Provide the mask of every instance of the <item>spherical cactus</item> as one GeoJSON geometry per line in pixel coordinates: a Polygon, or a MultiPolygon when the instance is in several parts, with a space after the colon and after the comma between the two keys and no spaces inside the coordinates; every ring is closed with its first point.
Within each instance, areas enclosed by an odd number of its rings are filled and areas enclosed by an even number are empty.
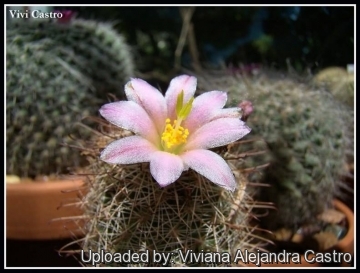
{"type": "Polygon", "coordinates": [[[313,83],[319,87],[324,86],[339,100],[347,104],[352,107],[354,107],[354,75],[353,71],[348,71],[344,68],[338,67],[329,67],[320,71],[315,75],[313,79],[313,83]]]}
{"type": "Polygon", "coordinates": [[[301,82],[289,76],[273,72],[264,72],[260,75],[255,77],[235,77],[225,73],[209,76],[199,77],[199,85],[205,86],[216,82],[222,89],[227,91],[234,105],[238,103],[240,98],[252,101],[254,110],[247,122],[253,130],[251,134],[260,136],[266,141],[269,151],[270,166],[262,173],[262,182],[270,184],[270,187],[261,187],[259,200],[273,202],[277,209],[270,212],[268,216],[261,221],[270,229],[285,227],[297,229],[301,224],[311,224],[316,220],[316,216],[330,206],[333,198],[340,193],[339,189],[342,185],[339,179],[346,171],[345,165],[348,159],[353,156],[353,124],[354,118],[352,110],[334,98],[329,92],[315,87],[310,83],[305,81],[301,82]]]}
{"type": "Polygon", "coordinates": [[[242,140],[234,141],[250,131],[239,118],[239,113],[237,108],[219,110],[225,104],[226,94],[218,91],[209,92],[192,100],[190,96],[196,82],[193,77],[181,76],[172,80],[164,100],[160,92],[139,79],[134,79],[125,86],[127,97],[131,101],[110,103],[101,108],[100,113],[115,126],[106,123],[101,131],[86,147],[91,147],[84,152],[90,163],[88,170],[90,189],[83,202],[87,222],[81,248],[90,266],[94,265],[92,253],[116,253],[120,255],[129,252],[138,254],[149,253],[149,259],[145,261],[127,263],[120,259],[107,263],[97,263],[101,266],[229,266],[234,265],[235,253],[240,250],[252,251],[258,244],[252,234],[252,229],[249,224],[250,214],[253,204],[250,196],[246,193],[247,179],[242,169],[245,156],[241,151],[242,140]],[[190,260],[190,253],[212,255],[212,259],[190,260]],[[168,260],[156,260],[154,253],[170,255],[168,260]],[[176,132],[187,132],[188,137],[186,142],[176,132]],[[177,126],[172,127],[167,120],[174,118],[177,126]],[[119,128],[117,126],[134,131],[136,135],[119,128]],[[202,138],[209,142],[199,144],[202,138]],[[228,126],[228,131],[219,130],[228,126]],[[176,104],[176,115],[172,110],[176,104]],[[181,172],[176,171],[178,163],[181,172]],[[214,258],[216,252],[221,258],[214,258]],[[132,108],[133,112],[127,111],[128,107],[132,108]],[[205,147],[212,147],[211,151],[205,147]],[[153,128],[159,126],[159,130],[153,128]]]}
{"type": "Polygon", "coordinates": [[[74,20],[69,23],[61,24],[55,21],[41,20],[19,20],[7,22],[6,73],[6,152],[7,156],[6,173],[15,175],[34,178],[39,175],[62,174],[72,171],[83,163],[80,152],[70,147],[75,143],[73,137],[87,137],[88,131],[76,126],[76,122],[89,115],[95,115],[99,106],[105,101],[108,93],[115,92],[126,81],[133,72],[133,66],[130,52],[122,37],[107,25],[90,21],[74,20]]]}

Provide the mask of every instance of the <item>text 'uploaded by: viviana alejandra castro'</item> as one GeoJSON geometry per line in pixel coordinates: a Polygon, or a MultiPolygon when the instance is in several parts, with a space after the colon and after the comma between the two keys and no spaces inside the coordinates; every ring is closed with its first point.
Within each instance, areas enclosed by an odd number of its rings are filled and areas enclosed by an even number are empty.
{"type": "Polygon", "coordinates": [[[276,253],[256,251],[241,250],[237,250],[233,256],[226,252],[204,252],[206,251],[195,252],[191,250],[184,251],[178,250],[171,252],[158,252],[154,250],[148,250],[140,252],[127,251],[122,253],[115,252],[113,253],[102,250],[99,252],[87,251],[81,250],[81,261],[86,264],[90,264],[93,266],[100,264],[137,264],[146,266],[146,264],[156,264],[161,266],[182,265],[218,265],[222,264],[227,265],[250,265],[260,267],[267,264],[300,264],[304,262],[312,264],[319,263],[329,264],[346,262],[345,263],[351,264],[353,256],[349,253],[337,252],[336,250],[326,253],[317,253],[312,250],[308,250],[302,255],[295,252],[288,252],[284,251],[276,253]]]}

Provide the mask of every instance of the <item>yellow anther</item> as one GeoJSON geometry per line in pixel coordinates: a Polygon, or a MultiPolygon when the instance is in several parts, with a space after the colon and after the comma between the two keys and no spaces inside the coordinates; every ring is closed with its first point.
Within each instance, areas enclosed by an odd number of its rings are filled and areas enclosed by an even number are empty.
{"type": "Polygon", "coordinates": [[[171,125],[170,120],[171,119],[167,118],[165,128],[161,138],[163,142],[164,148],[170,149],[171,148],[180,144],[185,143],[189,134],[189,133],[188,129],[183,128],[177,120],[174,120],[173,125],[171,125]]]}

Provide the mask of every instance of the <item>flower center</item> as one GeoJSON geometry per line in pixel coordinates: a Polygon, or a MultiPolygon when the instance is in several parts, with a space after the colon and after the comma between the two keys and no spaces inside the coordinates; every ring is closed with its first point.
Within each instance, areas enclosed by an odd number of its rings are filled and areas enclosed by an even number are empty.
{"type": "Polygon", "coordinates": [[[167,149],[171,149],[174,145],[175,146],[185,143],[189,134],[189,131],[181,126],[180,127],[181,121],[182,120],[174,120],[173,125],[171,125],[171,121],[168,117],[166,120],[166,125],[163,133],[161,138],[163,142],[163,146],[166,146],[167,149]]]}
{"type": "Polygon", "coordinates": [[[173,120],[173,125],[171,125],[171,120],[167,117],[164,131],[161,137],[162,148],[166,151],[174,154],[178,154],[182,148],[181,144],[185,144],[189,133],[188,129],[184,128],[180,126],[182,121],[186,119],[189,115],[192,109],[194,98],[195,97],[191,97],[189,101],[184,104],[184,91],[182,90],[179,94],[177,98],[176,107],[176,113],[177,119],[173,120]]]}

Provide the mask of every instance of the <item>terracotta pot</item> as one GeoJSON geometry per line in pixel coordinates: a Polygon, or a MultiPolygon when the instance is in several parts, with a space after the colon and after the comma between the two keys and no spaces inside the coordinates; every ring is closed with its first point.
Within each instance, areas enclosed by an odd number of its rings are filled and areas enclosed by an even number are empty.
{"type": "MultiPolygon", "coordinates": [[[[354,214],[352,210],[346,205],[342,202],[336,199],[333,202],[335,208],[345,214],[347,223],[348,225],[348,229],[347,233],[345,237],[339,241],[335,247],[330,250],[334,249],[340,252],[346,253],[350,253],[353,257],[354,260],[354,214]]],[[[341,265],[347,267],[352,265],[343,261],[341,265]]]]}
{"type": "Polygon", "coordinates": [[[84,181],[79,178],[73,178],[66,180],[60,180],[44,182],[28,182],[13,184],[6,184],[6,239],[13,239],[36,240],[69,238],[73,236],[81,236],[82,232],[77,222],[69,218],[76,216],[81,218],[82,210],[77,205],[69,205],[80,201],[79,197],[84,193],[83,185],[84,181]]]}
{"type": "Polygon", "coordinates": [[[335,201],[334,199],[334,204],[335,208],[345,214],[348,225],[348,231],[345,237],[339,241],[337,245],[336,246],[337,249],[343,252],[347,252],[351,254],[355,253],[354,252],[354,215],[351,209],[342,202],[336,199],[335,201]]]}

